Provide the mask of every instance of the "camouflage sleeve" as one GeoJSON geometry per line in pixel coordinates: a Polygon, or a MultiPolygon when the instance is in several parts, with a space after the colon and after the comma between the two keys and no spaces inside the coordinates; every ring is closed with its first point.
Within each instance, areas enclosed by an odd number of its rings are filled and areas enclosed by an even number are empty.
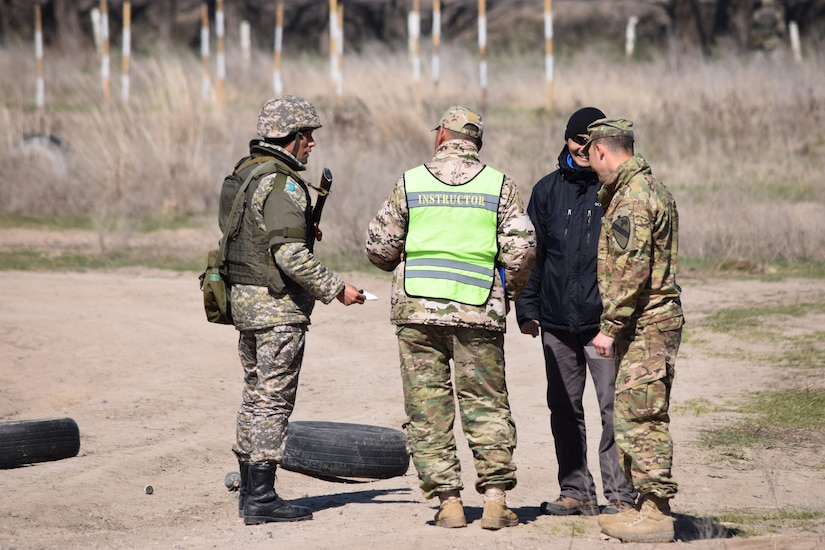
{"type": "Polygon", "coordinates": [[[408,215],[403,178],[397,182],[373,219],[369,224],[366,235],[365,252],[369,260],[377,267],[385,271],[392,271],[400,262],[404,248],[408,215]]]}
{"type": "Polygon", "coordinates": [[[273,247],[273,256],[277,265],[284,273],[288,277],[297,283],[316,298],[326,304],[330,303],[345,287],[344,281],[322,264],[306,246],[304,242],[292,242],[273,247]]]}
{"type": "Polygon", "coordinates": [[[517,188],[513,180],[505,176],[498,213],[499,221],[498,232],[499,262],[505,269],[505,278],[507,295],[510,300],[516,300],[528,282],[532,268],[535,262],[536,250],[536,239],[534,227],[525,209],[517,188]]]}
{"type": "Polygon", "coordinates": [[[610,225],[605,232],[605,240],[601,243],[599,263],[605,267],[600,274],[600,289],[604,309],[601,319],[601,332],[615,338],[627,324],[636,311],[640,293],[645,286],[650,276],[650,269],[652,232],[651,227],[652,217],[646,201],[641,197],[625,196],[618,201],[608,221],[610,225]]]}

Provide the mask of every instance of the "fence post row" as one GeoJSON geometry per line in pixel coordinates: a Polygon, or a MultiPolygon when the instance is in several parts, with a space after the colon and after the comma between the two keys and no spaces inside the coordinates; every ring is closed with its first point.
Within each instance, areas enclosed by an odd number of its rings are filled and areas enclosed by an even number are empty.
{"type": "MultiPolygon", "coordinates": [[[[331,81],[336,108],[342,107],[343,95],[344,6],[339,0],[329,0],[329,57],[331,81]]],[[[101,58],[100,72],[103,102],[108,105],[110,97],[110,46],[108,0],[99,0],[99,8],[91,9],[91,15],[95,46],[101,58]]],[[[422,104],[420,47],[421,28],[420,0],[412,0],[412,8],[408,15],[408,47],[411,60],[413,101],[418,106],[422,104]]],[[[44,132],[45,118],[45,92],[43,58],[43,36],[41,6],[35,3],[35,31],[34,35],[37,72],[35,103],[38,111],[40,129],[44,132]]],[[[216,66],[216,91],[218,108],[224,104],[224,84],[226,73],[224,0],[216,0],[215,29],[217,45],[216,66]]],[[[546,111],[551,112],[553,108],[554,65],[552,0],[544,0],[545,77],[546,85],[546,111]]],[[[486,110],[488,90],[486,0],[478,0],[478,29],[480,102],[482,110],[486,110]]],[[[123,0],[123,8],[121,97],[124,104],[130,101],[131,46],[131,0],[123,0]]],[[[210,97],[210,26],[208,4],[204,1],[201,5],[201,22],[200,47],[202,62],[202,96],[205,101],[210,97]]],[[[277,0],[272,81],[275,95],[283,94],[282,63],[284,0],[277,0]]],[[[441,0],[432,0],[432,48],[431,69],[434,94],[437,98],[440,81],[441,0]]],[[[625,35],[625,54],[628,59],[634,56],[638,16],[630,16],[627,21],[625,35]]],[[[251,28],[248,20],[240,23],[240,39],[244,65],[248,65],[251,58],[251,28]]],[[[791,20],[788,24],[789,43],[795,62],[802,62],[798,24],[791,20]]]]}

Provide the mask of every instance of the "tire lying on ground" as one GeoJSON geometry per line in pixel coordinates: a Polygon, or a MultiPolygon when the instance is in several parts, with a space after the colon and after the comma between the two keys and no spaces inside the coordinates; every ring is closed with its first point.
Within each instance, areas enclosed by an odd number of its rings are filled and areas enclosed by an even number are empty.
{"type": "Polygon", "coordinates": [[[74,420],[70,418],[56,419],[32,420],[0,422],[0,468],[11,468],[23,465],[74,457],[78,454],[80,447],[80,439],[78,426],[74,420]]]}
{"type": "Polygon", "coordinates": [[[404,475],[408,469],[409,461],[404,433],[400,430],[370,425],[316,421],[294,421],[288,423],[288,432],[281,467],[287,470],[321,478],[329,477],[383,479],[404,475]]]}

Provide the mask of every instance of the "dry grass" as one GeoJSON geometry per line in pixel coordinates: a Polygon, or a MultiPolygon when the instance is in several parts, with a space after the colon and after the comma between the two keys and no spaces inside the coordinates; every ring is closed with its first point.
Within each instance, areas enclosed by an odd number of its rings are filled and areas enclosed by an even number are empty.
{"type": "MultiPolygon", "coordinates": [[[[553,114],[544,114],[545,94],[542,52],[490,58],[486,140],[481,156],[516,179],[527,202],[532,184],[554,168],[567,116],[582,105],[597,105],[609,114],[635,120],[638,149],[675,194],[680,210],[682,255],[699,259],[802,260],[825,261],[825,186],[822,181],[825,146],[825,59],[812,51],[802,65],[788,58],[728,57],[711,60],[664,55],[653,61],[627,62],[614,53],[600,55],[596,48],[556,62],[553,114]]],[[[102,233],[162,216],[215,211],[220,182],[253,138],[258,107],[271,95],[271,57],[257,52],[249,67],[229,65],[225,107],[218,109],[214,98],[200,99],[201,61],[190,51],[158,51],[154,57],[133,58],[131,104],[121,105],[118,59],[113,55],[111,102],[102,105],[98,63],[94,52],[45,51],[47,114],[43,128],[34,106],[35,65],[31,49],[25,44],[0,50],[0,211],[42,217],[90,215],[102,233]],[[62,147],[34,143],[23,135],[41,131],[64,140],[62,147]]],[[[365,226],[402,170],[430,158],[433,126],[446,106],[456,103],[480,105],[476,55],[448,47],[442,50],[442,80],[437,90],[426,80],[428,59],[424,58],[423,106],[413,105],[408,57],[375,46],[345,57],[344,106],[334,108],[326,58],[308,55],[284,60],[285,92],[305,96],[318,106],[324,125],[309,163],[308,179],[316,181],[323,165],[332,168],[335,177],[334,194],[324,219],[326,249],[349,254],[360,251],[365,226]]]]}

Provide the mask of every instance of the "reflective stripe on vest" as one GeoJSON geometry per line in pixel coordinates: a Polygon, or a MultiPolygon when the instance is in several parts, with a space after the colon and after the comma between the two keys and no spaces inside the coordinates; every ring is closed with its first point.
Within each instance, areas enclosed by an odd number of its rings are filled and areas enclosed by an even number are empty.
{"type": "Polygon", "coordinates": [[[504,175],[487,166],[469,182],[459,185],[447,185],[431,174],[422,164],[403,174],[409,215],[409,223],[405,246],[405,264],[404,287],[406,293],[411,296],[449,300],[476,306],[486,303],[493,285],[497,247],[498,206],[504,175]]]}

